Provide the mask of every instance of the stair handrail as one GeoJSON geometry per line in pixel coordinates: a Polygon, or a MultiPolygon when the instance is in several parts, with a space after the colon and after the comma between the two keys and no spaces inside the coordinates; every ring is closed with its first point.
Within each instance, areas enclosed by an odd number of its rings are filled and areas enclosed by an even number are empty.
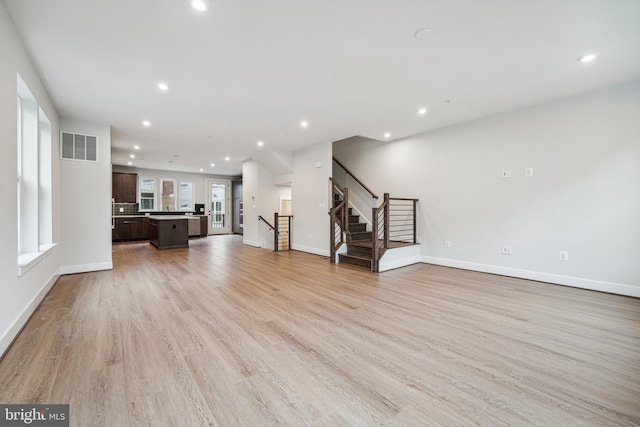
{"type": "Polygon", "coordinates": [[[341,163],[334,157],[333,156],[333,161],[339,166],[350,176],[366,191],[370,194],[372,198],[377,199],[378,199],[378,196],[371,191],[367,186],[354,175],[341,163]]]}
{"type": "Polygon", "coordinates": [[[272,231],[276,231],[276,228],[268,222],[265,218],[260,215],[258,215],[258,220],[262,220],[272,231]]]}
{"type": "Polygon", "coordinates": [[[329,211],[330,219],[330,262],[335,264],[335,256],[338,249],[344,242],[344,235],[347,230],[348,232],[348,216],[347,212],[348,202],[348,189],[341,186],[330,176],[331,188],[332,207],[329,211]],[[341,198],[338,204],[335,203],[335,195],[341,198]]]}

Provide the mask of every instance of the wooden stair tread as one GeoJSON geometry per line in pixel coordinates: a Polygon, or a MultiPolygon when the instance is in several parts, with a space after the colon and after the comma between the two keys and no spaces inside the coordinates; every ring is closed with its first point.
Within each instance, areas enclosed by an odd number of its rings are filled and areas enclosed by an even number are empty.
{"type": "Polygon", "coordinates": [[[371,249],[373,246],[373,242],[370,240],[364,240],[360,241],[356,241],[348,242],[347,245],[349,246],[353,246],[371,249]]]}
{"type": "Polygon", "coordinates": [[[370,256],[365,255],[367,254],[357,254],[341,253],[343,254],[339,254],[340,256],[364,260],[369,260],[369,261],[373,258],[370,256]]]}

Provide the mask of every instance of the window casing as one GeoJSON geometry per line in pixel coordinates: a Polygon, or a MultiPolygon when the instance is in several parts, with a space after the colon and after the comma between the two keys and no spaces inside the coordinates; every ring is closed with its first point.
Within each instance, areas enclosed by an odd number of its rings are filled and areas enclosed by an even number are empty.
{"type": "Polygon", "coordinates": [[[17,231],[18,277],[24,274],[46,256],[54,246],[52,228],[52,142],[51,123],[22,78],[18,74],[17,79],[17,231]]]}
{"type": "Polygon", "coordinates": [[[179,210],[184,211],[194,211],[193,189],[194,185],[193,182],[189,182],[181,181],[179,190],[179,210]]]}
{"type": "Polygon", "coordinates": [[[161,209],[168,211],[176,211],[177,197],[176,181],[173,179],[162,178],[161,181],[161,195],[160,193],[161,201],[161,209]]]}
{"type": "Polygon", "coordinates": [[[156,210],[156,178],[150,178],[140,177],[139,182],[139,211],[151,211],[156,210]]]}

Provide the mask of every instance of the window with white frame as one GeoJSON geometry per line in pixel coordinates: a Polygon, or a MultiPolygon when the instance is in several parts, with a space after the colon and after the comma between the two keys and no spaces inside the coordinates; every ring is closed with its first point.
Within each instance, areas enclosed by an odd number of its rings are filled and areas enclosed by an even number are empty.
{"type": "Polygon", "coordinates": [[[176,181],[173,179],[162,178],[161,181],[161,209],[168,211],[175,211],[177,202],[176,181]]]}
{"type": "Polygon", "coordinates": [[[188,182],[180,181],[179,204],[179,210],[184,211],[193,211],[194,207],[193,198],[193,182],[188,182]]]}
{"type": "Polygon", "coordinates": [[[53,248],[52,215],[52,138],[50,121],[19,74],[17,80],[17,225],[18,275],[22,275],[41,260],[53,248]]]}
{"type": "Polygon", "coordinates": [[[145,211],[156,210],[156,178],[149,178],[141,177],[139,180],[139,211],[145,211]]]}

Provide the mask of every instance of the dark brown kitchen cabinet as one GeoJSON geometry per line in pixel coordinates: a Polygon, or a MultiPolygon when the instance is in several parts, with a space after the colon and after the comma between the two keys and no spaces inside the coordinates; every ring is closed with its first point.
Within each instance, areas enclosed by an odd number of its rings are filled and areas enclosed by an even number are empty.
{"type": "Polygon", "coordinates": [[[112,177],[112,196],[115,200],[116,203],[136,203],[137,199],[137,174],[113,172],[112,177]]]}
{"type": "Polygon", "coordinates": [[[209,216],[205,215],[201,216],[200,217],[200,237],[207,237],[208,233],[208,222],[209,216]]]}
{"type": "Polygon", "coordinates": [[[150,244],[154,246],[158,249],[176,248],[189,247],[189,242],[188,221],[186,217],[177,217],[173,218],[169,216],[151,217],[150,222],[150,244]]]}
{"type": "Polygon", "coordinates": [[[119,218],[117,217],[114,222],[115,226],[112,235],[113,240],[123,241],[130,240],[149,240],[149,217],[123,217],[119,218]]]}

